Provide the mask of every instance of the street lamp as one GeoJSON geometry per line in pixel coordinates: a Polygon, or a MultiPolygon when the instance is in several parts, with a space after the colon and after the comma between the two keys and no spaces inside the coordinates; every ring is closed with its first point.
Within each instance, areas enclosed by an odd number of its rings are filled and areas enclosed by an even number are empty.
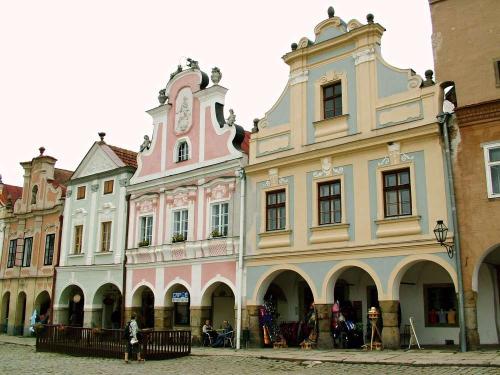
{"type": "Polygon", "coordinates": [[[446,243],[448,229],[444,223],[443,220],[438,220],[436,225],[433,231],[435,235],[437,241],[440,245],[445,247],[450,258],[453,258],[454,252],[454,244],[452,243],[446,243]]]}

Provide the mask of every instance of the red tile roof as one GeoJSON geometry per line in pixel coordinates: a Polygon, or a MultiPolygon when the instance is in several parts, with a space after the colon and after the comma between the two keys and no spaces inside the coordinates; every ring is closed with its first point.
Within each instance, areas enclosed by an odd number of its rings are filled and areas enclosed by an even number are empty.
{"type": "Polygon", "coordinates": [[[134,168],[137,168],[137,154],[136,152],[121,148],[107,144],[113,151],[121,160],[125,165],[130,166],[134,168]]]}
{"type": "Polygon", "coordinates": [[[55,168],[54,171],[54,181],[55,181],[60,184],[64,185],[68,184],[67,183],[70,179],[73,173],[73,171],[65,170],[66,169],[55,168]]]}
{"type": "Polygon", "coordinates": [[[1,194],[0,195],[0,204],[5,205],[7,202],[10,198],[13,205],[17,199],[21,198],[22,194],[22,187],[15,186],[11,185],[3,184],[3,189],[1,194]]]}
{"type": "Polygon", "coordinates": [[[251,135],[252,134],[248,131],[245,131],[245,135],[243,140],[240,146],[242,151],[247,154],[249,154],[249,143],[251,135]]]}

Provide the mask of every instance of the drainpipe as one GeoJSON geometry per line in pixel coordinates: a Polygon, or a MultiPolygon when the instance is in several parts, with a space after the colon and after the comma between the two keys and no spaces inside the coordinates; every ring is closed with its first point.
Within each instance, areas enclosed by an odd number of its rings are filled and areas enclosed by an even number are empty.
{"type": "Polygon", "coordinates": [[[59,266],[61,250],[62,237],[63,225],[63,215],[59,215],[59,226],[58,247],[58,251],[57,256],[56,263],[53,268],[53,273],[52,292],[51,299],[49,324],[53,324],[54,315],[53,314],[53,310],[55,295],[55,290],[57,275],[57,267],[59,266]]]}
{"type": "Polygon", "coordinates": [[[244,213],[245,205],[245,192],[246,178],[245,174],[244,169],[241,168],[236,172],[238,177],[240,178],[240,201],[239,236],[238,270],[237,277],[238,287],[237,294],[237,321],[236,350],[240,349],[241,334],[242,328],[242,300],[243,284],[242,286],[243,278],[243,262],[244,242],[245,236],[244,225],[245,211],[244,213]]]}
{"type": "Polygon", "coordinates": [[[121,318],[120,327],[124,327],[125,323],[125,314],[126,280],[126,262],[127,260],[126,251],[128,248],[128,240],[129,226],[130,212],[129,208],[130,204],[130,194],[126,194],[126,220],[125,237],[124,250],[122,268],[123,266],[122,272],[123,276],[122,281],[122,299],[121,314],[121,318]]]}
{"type": "Polygon", "coordinates": [[[457,212],[455,200],[454,180],[450,148],[448,129],[448,121],[451,116],[447,111],[446,113],[440,113],[437,118],[442,130],[445,149],[445,156],[447,168],[447,178],[450,195],[450,200],[454,237],[454,243],[455,259],[457,271],[458,285],[458,309],[460,332],[460,348],[461,352],[467,352],[464,302],[463,284],[461,258],[460,237],[459,232],[457,212]]]}

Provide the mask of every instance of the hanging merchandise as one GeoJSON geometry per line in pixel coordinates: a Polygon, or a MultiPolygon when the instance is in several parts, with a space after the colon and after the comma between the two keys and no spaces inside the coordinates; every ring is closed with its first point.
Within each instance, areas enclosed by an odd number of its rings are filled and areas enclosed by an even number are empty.
{"type": "Polygon", "coordinates": [[[276,309],[271,297],[267,300],[265,300],[263,304],[259,310],[259,314],[260,326],[262,327],[264,336],[264,344],[267,345],[274,343],[281,333],[277,324],[277,314],[276,309]],[[268,335],[268,339],[266,343],[266,333],[268,335]]]}

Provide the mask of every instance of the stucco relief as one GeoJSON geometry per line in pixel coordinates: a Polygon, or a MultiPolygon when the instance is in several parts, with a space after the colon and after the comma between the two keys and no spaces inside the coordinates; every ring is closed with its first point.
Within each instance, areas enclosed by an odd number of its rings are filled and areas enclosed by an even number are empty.
{"type": "Polygon", "coordinates": [[[175,131],[177,134],[182,133],[188,131],[192,124],[193,101],[193,97],[190,88],[186,87],[179,91],[176,101],[175,126],[175,131]]]}
{"type": "Polygon", "coordinates": [[[370,48],[353,53],[353,57],[355,61],[355,65],[358,65],[362,63],[375,60],[375,50],[372,46],[372,48],[370,48]]]}
{"type": "Polygon", "coordinates": [[[215,199],[219,199],[226,198],[228,194],[228,189],[226,185],[224,185],[220,184],[222,185],[217,185],[216,187],[212,189],[212,197],[215,199]]]}
{"type": "Polygon", "coordinates": [[[93,156],[89,162],[77,176],[80,177],[91,175],[98,173],[116,168],[116,166],[103,152],[99,150],[93,156]]]}
{"type": "Polygon", "coordinates": [[[116,206],[115,206],[110,202],[105,202],[99,210],[98,208],[98,212],[106,216],[110,215],[112,212],[116,210],[116,206]]]}
{"type": "Polygon", "coordinates": [[[400,151],[400,144],[396,142],[393,143],[388,144],[388,155],[383,158],[378,164],[379,168],[380,167],[391,165],[397,165],[397,164],[411,161],[415,158],[405,153],[400,151]]]}
{"type": "Polygon", "coordinates": [[[347,25],[348,30],[351,31],[360,27],[363,26],[358,20],[354,19],[353,19],[349,21],[347,25]]]}
{"type": "Polygon", "coordinates": [[[325,157],[321,159],[321,170],[313,172],[313,178],[319,178],[326,177],[334,175],[338,175],[343,174],[344,170],[343,171],[343,167],[333,167],[331,157],[325,157]]]}
{"type": "Polygon", "coordinates": [[[188,205],[188,194],[186,193],[179,193],[173,196],[173,200],[172,202],[174,207],[180,207],[188,205]]]}
{"type": "Polygon", "coordinates": [[[137,210],[141,213],[147,213],[153,211],[156,205],[156,202],[151,199],[146,199],[146,200],[139,202],[136,203],[137,210]]]}
{"type": "Polygon", "coordinates": [[[72,215],[72,217],[77,219],[81,219],[87,215],[89,213],[83,208],[77,208],[72,215]]]}
{"type": "Polygon", "coordinates": [[[272,168],[268,170],[268,172],[269,180],[265,181],[264,186],[267,187],[275,186],[280,185],[284,185],[288,183],[288,178],[286,177],[279,177],[278,170],[278,168],[272,168]]]}
{"type": "Polygon", "coordinates": [[[421,107],[420,102],[414,102],[409,104],[405,105],[398,106],[388,109],[383,110],[379,112],[379,122],[380,126],[388,126],[388,125],[401,123],[409,120],[418,119],[422,117],[422,111],[421,107]]]}

